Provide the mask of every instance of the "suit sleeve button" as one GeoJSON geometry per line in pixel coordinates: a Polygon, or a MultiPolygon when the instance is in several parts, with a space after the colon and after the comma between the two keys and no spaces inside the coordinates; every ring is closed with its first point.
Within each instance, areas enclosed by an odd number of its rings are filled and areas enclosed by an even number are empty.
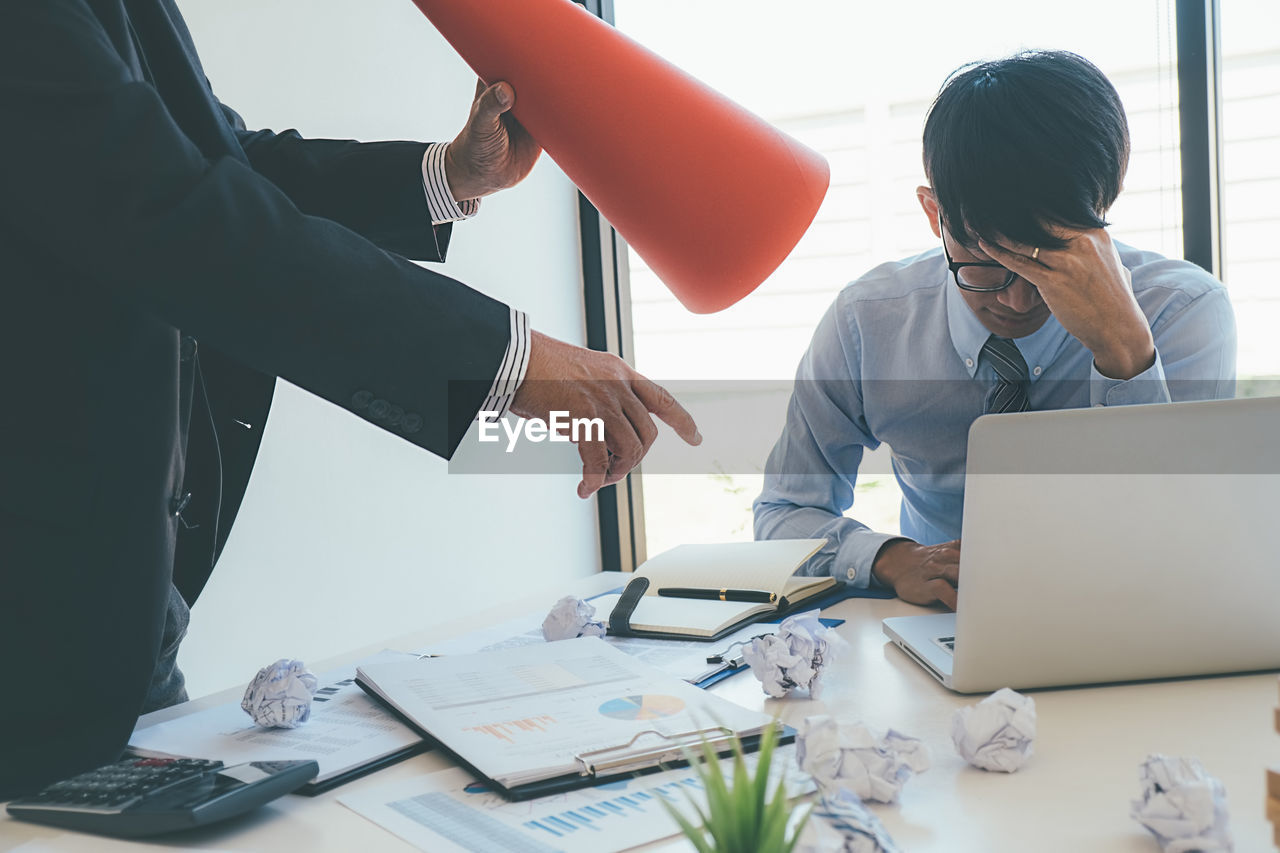
{"type": "Polygon", "coordinates": [[[356,411],[362,411],[368,408],[373,398],[372,392],[366,390],[356,391],[351,400],[352,405],[356,411]]]}
{"type": "Polygon", "coordinates": [[[407,434],[416,434],[421,430],[423,423],[422,417],[414,413],[407,413],[401,423],[401,430],[407,434]]]}
{"type": "Polygon", "coordinates": [[[387,424],[393,426],[399,425],[405,414],[403,409],[398,406],[391,406],[385,418],[387,424]]]}
{"type": "Polygon", "coordinates": [[[369,415],[375,419],[381,420],[386,418],[391,407],[387,401],[382,399],[376,399],[371,402],[368,408],[369,415]]]}

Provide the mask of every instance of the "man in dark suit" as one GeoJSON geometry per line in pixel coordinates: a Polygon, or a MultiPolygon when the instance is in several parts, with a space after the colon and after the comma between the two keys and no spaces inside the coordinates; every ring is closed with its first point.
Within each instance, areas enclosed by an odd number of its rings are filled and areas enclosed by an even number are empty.
{"type": "Polygon", "coordinates": [[[301,139],[296,133],[248,132],[214,97],[172,0],[6,0],[0,7],[0,384],[0,642],[6,688],[0,707],[0,800],[118,757],[139,713],[185,697],[174,660],[188,610],[218,555],[247,481],[276,375],[438,455],[449,457],[482,407],[544,417],[553,409],[605,421],[605,442],[581,443],[583,497],[625,476],[657,435],[651,412],[696,443],[696,426],[670,395],[612,356],[580,349],[529,331],[523,314],[404,259],[443,260],[449,237],[448,208],[511,185],[529,173],[539,149],[506,113],[515,94],[503,83],[481,91],[464,131],[448,146],[301,139]]]}

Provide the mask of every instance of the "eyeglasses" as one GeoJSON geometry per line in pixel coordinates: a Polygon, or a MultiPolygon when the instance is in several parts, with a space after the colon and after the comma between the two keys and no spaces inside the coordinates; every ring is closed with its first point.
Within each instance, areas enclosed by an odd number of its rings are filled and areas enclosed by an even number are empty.
{"type": "Polygon", "coordinates": [[[1008,288],[1019,277],[1016,273],[995,262],[955,262],[948,252],[945,236],[942,243],[949,270],[954,276],[957,284],[961,289],[972,292],[989,293],[1002,291],[1008,288]]]}

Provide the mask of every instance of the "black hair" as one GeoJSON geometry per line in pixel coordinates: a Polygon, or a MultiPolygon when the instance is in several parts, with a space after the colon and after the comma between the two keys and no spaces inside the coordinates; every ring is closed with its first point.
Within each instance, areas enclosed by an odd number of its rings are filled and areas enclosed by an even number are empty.
{"type": "Polygon", "coordinates": [[[1024,244],[1054,248],[1065,244],[1051,232],[1055,225],[1077,229],[1105,227],[1105,214],[1121,191],[1129,157],[1129,132],[1124,110],[1115,88],[1095,66],[1076,54],[1060,51],[1026,51],[1004,59],[965,65],[950,74],[929,110],[923,135],[924,169],[936,195],[947,230],[965,245],[1001,234],[1024,244]]]}

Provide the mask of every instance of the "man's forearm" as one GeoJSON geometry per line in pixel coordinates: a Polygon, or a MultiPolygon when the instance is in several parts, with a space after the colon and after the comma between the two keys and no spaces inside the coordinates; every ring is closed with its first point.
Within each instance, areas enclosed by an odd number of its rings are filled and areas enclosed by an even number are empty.
{"type": "Polygon", "coordinates": [[[885,543],[900,537],[872,530],[859,521],[815,507],[781,503],[763,498],[755,502],[754,529],[756,539],[811,538],[825,538],[829,541],[800,569],[801,574],[819,576],[828,575],[860,587],[869,585],[872,578],[872,565],[885,543]]]}

